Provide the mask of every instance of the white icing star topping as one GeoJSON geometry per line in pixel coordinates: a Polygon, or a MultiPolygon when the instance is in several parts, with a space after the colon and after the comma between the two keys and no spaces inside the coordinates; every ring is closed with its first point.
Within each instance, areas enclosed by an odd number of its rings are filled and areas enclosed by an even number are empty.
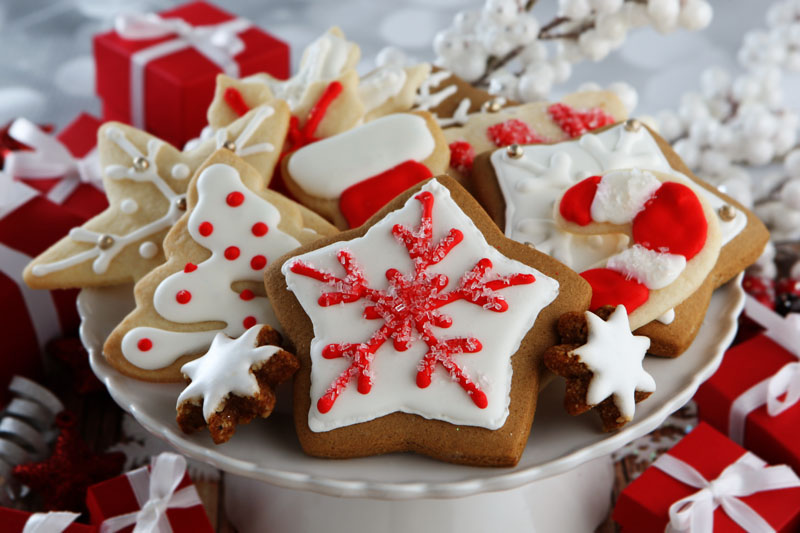
{"type": "Polygon", "coordinates": [[[628,131],[623,127],[618,129],[618,138],[611,148],[607,148],[600,138],[594,134],[586,134],[579,139],[578,143],[598,164],[603,169],[641,168],[656,169],[661,168],[662,159],[660,153],[640,145],[647,142],[645,135],[649,135],[644,128],[634,132],[628,131]]]}
{"type": "Polygon", "coordinates": [[[573,351],[594,374],[588,388],[586,399],[587,404],[596,405],[612,395],[614,403],[625,418],[632,419],[635,408],[635,391],[654,392],[656,387],[654,379],[643,369],[642,362],[650,344],[650,338],[632,335],[625,306],[619,305],[606,321],[587,310],[588,342],[573,351]]]}
{"type": "Polygon", "coordinates": [[[217,333],[207,354],[182,366],[181,372],[190,378],[191,382],[178,397],[178,405],[187,400],[203,398],[203,414],[206,421],[217,411],[228,394],[234,394],[242,396],[252,396],[259,391],[258,382],[249,368],[256,363],[269,360],[274,354],[282,349],[276,345],[256,346],[258,335],[263,326],[258,324],[245,331],[238,339],[233,339],[222,333],[217,333]]]}

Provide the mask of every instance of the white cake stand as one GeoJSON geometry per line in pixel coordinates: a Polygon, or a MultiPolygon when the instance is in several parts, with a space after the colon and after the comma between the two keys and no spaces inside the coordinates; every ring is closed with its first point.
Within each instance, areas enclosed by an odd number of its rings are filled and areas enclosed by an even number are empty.
{"type": "Polygon", "coordinates": [[[239,428],[232,441],[216,447],[207,434],[183,435],[175,421],[175,404],[182,385],[142,382],[123,376],[108,365],[102,355],[102,345],[108,333],[133,306],[131,287],[83,290],[77,302],[82,319],[81,338],[89,352],[91,365],[116,402],[149,431],[164,439],[182,453],[235,475],[226,476],[225,497],[227,514],[241,533],[299,531],[353,532],[364,531],[440,532],[505,531],[573,532],[592,531],[608,513],[613,478],[610,453],[656,428],[671,414],[691,399],[699,385],[716,370],[735,333],[745,298],[738,278],[715,292],[699,334],[690,348],[677,359],[646,358],[645,367],[657,381],[657,392],[637,407],[635,419],[621,430],[611,434],[600,433],[596,416],[568,417],[562,407],[563,387],[557,382],[541,393],[530,439],[519,464],[513,468],[485,468],[450,465],[412,454],[397,454],[350,460],[324,460],[305,456],[298,445],[286,404],[268,419],[239,428]]]}

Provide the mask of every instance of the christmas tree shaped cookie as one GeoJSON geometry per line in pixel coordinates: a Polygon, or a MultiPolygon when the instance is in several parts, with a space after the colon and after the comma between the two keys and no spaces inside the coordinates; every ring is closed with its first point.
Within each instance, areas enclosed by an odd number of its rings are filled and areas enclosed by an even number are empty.
{"type": "Polygon", "coordinates": [[[125,374],[141,379],[157,381],[177,381],[181,379],[180,367],[190,359],[206,351],[217,333],[222,332],[234,338],[255,324],[278,325],[269,302],[265,296],[262,281],[263,271],[270,262],[299,246],[335,232],[334,228],[306,209],[276,193],[265,189],[259,173],[230,151],[220,150],[207,160],[192,180],[187,195],[187,212],[172,228],[165,238],[164,245],[167,261],[140,280],[135,286],[136,308],[109,336],[103,352],[111,364],[125,374]]]}
{"type": "Polygon", "coordinates": [[[398,451],[413,451],[456,463],[508,466],[517,463],[527,440],[535,408],[542,352],[556,342],[555,324],[563,312],[584,310],[589,302],[589,286],[574,273],[536,250],[504,238],[465,190],[449,177],[436,177],[399,196],[362,226],[296,250],[282,265],[275,264],[267,270],[266,287],[277,314],[302,363],[294,383],[294,412],[296,429],[303,449],[312,456],[351,457],[398,451]]]}
{"type": "Polygon", "coordinates": [[[105,211],[76,228],[33,261],[24,271],[24,279],[31,287],[46,289],[113,285],[134,281],[164,261],[162,242],[168,230],[185,213],[187,187],[193,174],[206,158],[219,148],[227,148],[257,169],[260,186],[266,187],[278,158],[289,120],[289,112],[285,102],[255,108],[193,149],[183,152],[147,133],[119,123],[107,123],[98,131],[98,149],[109,206],[105,211]]]}

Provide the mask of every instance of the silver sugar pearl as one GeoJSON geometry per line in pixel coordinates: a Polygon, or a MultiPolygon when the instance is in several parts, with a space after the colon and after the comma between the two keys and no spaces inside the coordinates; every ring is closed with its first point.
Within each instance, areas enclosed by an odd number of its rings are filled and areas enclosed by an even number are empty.
{"type": "Polygon", "coordinates": [[[97,245],[101,250],[108,250],[114,245],[115,241],[112,236],[107,234],[103,234],[98,238],[97,245]]]}

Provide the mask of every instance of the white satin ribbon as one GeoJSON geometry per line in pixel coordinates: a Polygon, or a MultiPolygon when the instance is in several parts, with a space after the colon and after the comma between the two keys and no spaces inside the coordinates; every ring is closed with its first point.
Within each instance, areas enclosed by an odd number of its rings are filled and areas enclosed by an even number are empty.
{"type": "Polygon", "coordinates": [[[775,417],[800,402],[800,362],[792,362],[785,365],[774,375],[756,384],[738,396],[731,406],[729,417],[729,437],[738,444],[743,445],[745,433],[746,419],[751,412],[766,404],[768,415],[775,417]],[[780,401],[780,397],[785,394],[785,399],[780,401]]]}
{"type": "Polygon", "coordinates": [[[213,25],[193,26],[179,18],[163,18],[155,13],[120,15],[115,21],[115,28],[120,37],[130,40],[146,40],[175,35],[174,39],[159,43],[132,54],[130,69],[130,106],[131,122],[135,127],[143,129],[145,124],[145,94],[144,77],[146,65],[151,61],[169,55],[186,48],[192,47],[218,66],[224,73],[232,77],[239,78],[239,67],[234,58],[246,48],[238,34],[251,27],[251,22],[245,19],[239,18],[213,25]]]}
{"type": "Polygon", "coordinates": [[[764,305],[750,295],[746,295],[745,300],[745,311],[748,317],[749,317],[766,329],[766,335],[779,344],[787,350],[797,355],[800,348],[800,313],[790,313],[784,317],[764,305]]]}
{"type": "Polygon", "coordinates": [[[185,475],[186,461],[184,457],[173,453],[166,452],[159,455],[152,460],[150,473],[145,467],[135,470],[126,474],[141,510],[105,519],[100,527],[100,533],[114,533],[135,523],[133,533],[169,533],[173,532],[166,515],[167,509],[192,507],[202,503],[193,484],[176,492],[177,487],[185,475]]]}
{"type": "Polygon", "coordinates": [[[61,204],[73,193],[80,183],[88,183],[103,191],[101,166],[96,148],[91,150],[87,155],[81,158],[75,158],[66,147],[55,137],[41,130],[37,125],[26,119],[21,118],[14,121],[9,130],[9,135],[17,141],[30,147],[31,151],[13,151],[6,157],[4,170],[14,177],[32,179],[62,178],[60,182],[47,193],[48,199],[61,204]]]}
{"type": "Polygon", "coordinates": [[[725,469],[716,479],[709,481],[689,464],[669,454],[664,454],[655,461],[653,465],[672,477],[692,487],[700,490],[672,504],[669,509],[669,523],[666,531],[701,533],[713,531],[713,516],[715,510],[719,505],[732,520],[749,533],[775,533],[770,524],[753,509],[739,499],[759,492],[790,488],[800,486],[800,480],[790,467],[785,465],[767,466],[765,462],[748,451],[725,469]]]}
{"type": "Polygon", "coordinates": [[[47,513],[33,513],[26,522],[21,533],[62,533],[79,515],[78,513],[66,512],[49,512],[47,513]]]}

